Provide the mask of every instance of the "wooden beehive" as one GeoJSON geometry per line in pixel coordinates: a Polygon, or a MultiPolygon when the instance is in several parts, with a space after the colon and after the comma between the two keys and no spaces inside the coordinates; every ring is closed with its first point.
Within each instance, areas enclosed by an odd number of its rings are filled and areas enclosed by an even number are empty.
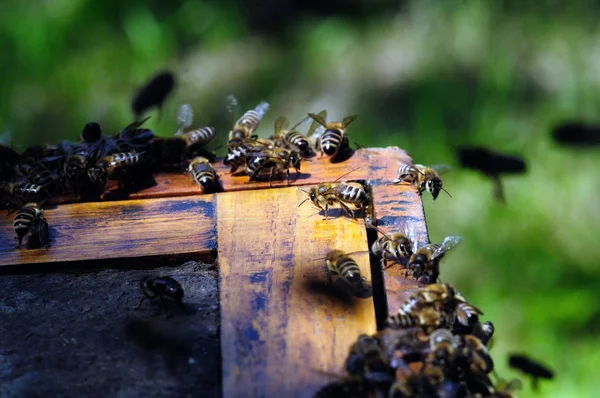
{"type": "Polygon", "coordinates": [[[0,221],[0,274],[22,274],[77,269],[87,270],[112,267],[120,259],[134,267],[181,263],[189,258],[218,263],[221,318],[222,382],[224,397],[276,396],[310,397],[321,386],[331,380],[331,374],[341,375],[348,348],[360,333],[374,333],[386,317],[388,308],[394,312],[418,284],[396,267],[381,270],[378,258],[368,254],[369,246],[377,236],[374,230],[366,228],[362,220],[354,221],[332,210],[327,221],[310,202],[298,206],[307,196],[303,190],[308,185],[334,181],[349,171],[355,170],[343,180],[366,180],[372,188],[373,207],[378,227],[387,232],[401,230],[409,223],[416,234],[418,246],[427,243],[428,239],[421,198],[415,187],[406,184],[392,185],[400,164],[412,162],[403,150],[392,148],[359,149],[347,161],[336,163],[318,157],[302,164],[302,175],[289,186],[283,181],[249,183],[246,175],[232,176],[219,162],[215,167],[220,174],[224,192],[202,195],[193,181],[185,174],[163,174],[156,176],[157,185],[131,195],[128,200],[85,203],[74,203],[67,198],[60,198],[44,213],[51,227],[52,246],[48,249],[15,249],[12,216],[3,215],[0,221]],[[331,295],[323,258],[332,248],[354,253],[363,274],[372,285],[373,296],[345,302],[331,295]]]}

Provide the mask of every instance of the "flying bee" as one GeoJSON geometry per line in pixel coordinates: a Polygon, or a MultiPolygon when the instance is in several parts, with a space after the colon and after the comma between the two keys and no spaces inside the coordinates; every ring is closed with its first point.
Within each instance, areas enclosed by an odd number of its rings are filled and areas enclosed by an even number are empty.
{"type": "Polygon", "coordinates": [[[327,122],[325,110],[320,113],[316,114],[309,113],[308,115],[325,129],[324,133],[318,138],[318,145],[322,156],[324,154],[334,158],[341,154],[346,153],[349,149],[349,144],[346,132],[346,128],[350,123],[356,119],[357,115],[349,116],[345,117],[342,122],[327,122]]]}
{"type": "MultiPolygon", "coordinates": [[[[261,101],[255,108],[247,111],[238,119],[233,124],[232,129],[229,134],[229,141],[238,138],[244,139],[248,138],[252,138],[254,132],[259,126],[261,120],[270,107],[269,102],[261,101]]],[[[227,99],[228,103],[228,110],[234,118],[235,116],[238,103],[235,97],[230,95],[227,99]]]]}
{"type": "Polygon", "coordinates": [[[274,149],[274,141],[263,139],[250,139],[252,138],[244,139],[236,138],[229,141],[228,146],[228,154],[223,161],[223,165],[230,167],[230,173],[234,173],[238,168],[246,165],[248,157],[253,154],[274,149]]]}
{"type": "Polygon", "coordinates": [[[28,203],[37,203],[40,207],[49,199],[50,195],[46,188],[40,185],[23,182],[21,183],[6,183],[2,189],[3,195],[7,201],[6,205],[10,208],[10,205],[14,205],[18,208],[28,203]]]}
{"type": "Polygon", "coordinates": [[[327,254],[326,258],[327,274],[329,284],[332,284],[332,275],[335,274],[341,276],[343,280],[349,284],[352,287],[358,290],[362,290],[365,279],[361,274],[359,266],[354,259],[344,252],[340,250],[333,250],[327,254]]]}
{"type": "Polygon", "coordinates": [[[307,117],[298,123],[290,129],[288,129],[289,120],[282,116],[275,120],[275,131],[274,140],[281,146],[297,150],[301,155],[307,157],[311,155],[312,151],[309,140],[305,136],[295,130],[301,125],[311,119],[307,117]]]}
{"type": "Polygon", "coordinates": [[[184,291],[180,283],[171,277],[167,276],[157,277],[145,276],[140,282],[140,288],[144,296],[140,301],[139,305],[135,309],[139,309],[145,299],[153,299],[157,297],[159,298],[168,317],[168,308],[163,298],[167,298],[173,301],[182,309],[187,313],[189,313],[182,301],[184,295],[184,291]]]}
{"type": "Polygon", "coordinates": [[[178,129],[174,136],[177,136],[183,133],[185,129],[188,129],[192,124],[194,116],[193,111],[191,105],[187,104],[183,104],[178,108],[177,119],[178,129]]]}
{"type": "Polygon", "coordinates": [[[514,369],[516,369],[532,377],[532,385],[534,390],[537,390],[538,385],[538,381],[540,378],[547,379],[554,379],[554,372],[550,369],[536,361],[524,355],[517,354],[513,354],[509,356],[509,366],[514,369]]]}
{"type": "Polygon", "coordinates": [[[107,180],[118,180],[119,189],[122,189],[125,185],[125,177],[128,170],[140,165],[143,161],[145,152],[135,153],[137,152],[130,152],[126,153],[116,153],[105,157],[99,160],[98,161],[95,166],[91,167],[87,170],[89,181],[93,184],[99,186],[104,186],[107,180]]]}
{"type": "Polygon", "coordinates": [[[408,263],[407,262],[413,252],[413,242],[408,237],[406,233],[400,233],[400,232],[389,234],[386,233],[371,223],[364,223],[367,227],[375,230],[382,234],[371,246],[371,252],[375,255],[381,258],[381,265],[384,269],[388,259],[393,259],[400,264],[408,263]]]}
{"type": "Polygon", "coordinates": [[[198,185],[203,192],[208,193],[216,189],[218,182],[218,176],[215,170],[210,164],[209,160],[203,157],[195,157],[190,163],[188,169],[188,174],[191,175],[194,180],[198,185]]]}
{"type": "Polygon", "coordinates": [[[285,169],[287,176],[288,187],[290,184],[290,175],[289,168],[295,168],[297,177],[300,173],[300,167],[301,159],[300,154],[293,150],[282,148],[277,148],[277,149],[256,153],[247,158],[246,169],[247,174],[250,175],[250,181],[257,180],[259,175],[265,170],[269,170],[269,184],[271,187],[271,181],[274,174],[276,173],[281,174],[285,169]]]}
{"type": "Polygon", "coordinates": [[[440,175],[449,170],[449,166],[443,165],[433,166],[429,167],[418,164],[411,165],[405,164],[399,167],[399,174],[397,178],[392,181],[395,184],[403,182],[407,182],[415,185],[418,189],[420,196],[424,190],[431,193],[434,200],[436,199],[442,189],[445,192],[451,197],[449,193],[443,188],[440,175]]]}
{"type": "Polygon", "coordinates": [[[175,76],[169,71],[162,71],[153,77],[144,85],[137,90],[131,102],[131,109],[136,119],[139,119],[144,112],[151,108],[156,107],[159,112],[159,121],[161,119],[163,103],[174,88],[176,84],[175,76]]]}
{"type": "Polygon", "coordinates": [[[17,236],[18,244],[17,249],[21,246],[24,237],[31,231],[33,237],[37,235],[40,243],[44,244],[48,243],[48,224],[43,216],[44,212],[38,204],[34,203],[27,203],[18,211],[13,220],[13,226],[17,236]]]}
{"type": "Polygon", "coordinates": [[[410,257],[408,265],[408,268],[412,273],[413,278],[417,280],[426,274],[427,283],[435,283],[439,275],[439,264],[441,260],[447,252],[455,247],[461,242],[462,238],[459,236],[447,236],[441,244],[430,244],[423,246],[414,252],[410,257]]]}

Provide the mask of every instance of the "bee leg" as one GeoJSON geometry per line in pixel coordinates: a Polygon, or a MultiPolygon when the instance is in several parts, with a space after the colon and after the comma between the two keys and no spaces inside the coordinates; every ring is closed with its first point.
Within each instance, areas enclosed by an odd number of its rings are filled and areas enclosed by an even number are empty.
{"type": "Polygon", "coordinates": [[[325,216],[324,220],[327,220],[328,218],[328,211],[329,207],[326,203],[325,208],[325,216]]]}
{"type": "Polygon", "coordinates": [[[145,301],[146,297],[144,295],[140,301],[138,306],[134,308],[134,310],[138,310],[141,306],[144,301],[145,301]]]}
{"type": "Polygon", "coordinates": [[[168,319],[169,317],[169,313],[168,308],[161,294],[159,297],[159,298],[163,307],[165,311],[165,319],[168,319]]]}
{"type": "Polygon", "coordinates": [[[18,245],[16,247],[17,249],[21,247],[22,242],[23,238],[21,237],[16,237],[13,239],[18,240],[18,245]]]}
{"type": "Polygon", "coordinates": [[[347,213],[351,218],[355,220],[356,218],[353,213],[351,209],[346,205],[344,203],[340,201],[340,205],[347,213]]]}
{"type": "Polygon", "coordinates": [[[272,187],[272,179],[275,172],[275,169],[273,168],[270,169],[269,178],[269,187],[272,187]]]}

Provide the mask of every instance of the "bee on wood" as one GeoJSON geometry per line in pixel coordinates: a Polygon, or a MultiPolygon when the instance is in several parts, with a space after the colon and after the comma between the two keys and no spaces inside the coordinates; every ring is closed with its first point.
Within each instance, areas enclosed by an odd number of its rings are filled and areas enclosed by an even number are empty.
{"type": "Polygon", "coordinates": [[[194,180],[199,186],[203,193],[208,193],[213,191],[216,189],[218,182],[218,176],[215,170],[210,164],[209,160],[203,157],[195,157],[190,163],[188,167],[188,173],[194,180]]]}
{"type": "Polygon", "coordinates": [[[289,169],[293,167],[296,171],[296,179],[300,172],[300,165],[301,159],[300,154],[293,150],[282,148],[275,149],[251,154],[247,159],[246,168],[246,172],[250,177],[250,181],[255,181],[262,172],[267,171],[269,172],[269,185],[271,186],[272,178],[275,173],[281,174],[285,169],[287,176],[287,184],[290,185],[290,174],[289,169]]]}
{"type": "Polygon", "coordinates": [[[524,355],[517,354],[513,354],[509,356],[509,365],[511,368],[516,369],[532,377],[532,385],[534,390],[537,390],[538,386],[538,381],[540,378],[545,379],[554,379],[554,372],[545,366],[534,360],[524,355]]]}
{"type": "Polygon", "coordinates": [[[118,188],[121,189],[126,185],[126,179],[127,170],[134,168],[140,165],[144,160],[143,156],[146,152],[135,153],[137,152],[129,152],[127,153],[118,153],[104,157],[97,162],[95,166],[88,168],[87,172],[89,180],[92,184],[103,187],[106,183],[107,180],[118,180],[118,188]]]}
{"type": "Polygon", "coordinates": [[[40,185],[23,182],[21,183],[6,183],[3,187],[2,191],[3,195],[6,199],[6,206],[9,207],[13,205],[19,208],[28,203],[36,203],[41,207],[49,199],[50,194],[46,188],[40,185]]]}
{"type": "Polygon", "coordinates": [[[319,138],[317,143],[321,153],[321,156],[326,155],[333,158],[343,154],[349,150],[349,143],[346,129],[349,124],[356,119],[357,115],[349,116],[345,117],[342,122],[327,122],[325,110],[320,113],[316,114],[309,113],[308,115],[325,129],[323,133],[319,138]]]}
{"type": "Polygon", "coordinates": [[[382,235],[371,245],[371,253],[381,258],[381,264],[382,268],[385,268],[388,259],[392,259],[402,265],[408,262],[409,259],[413,253],[413,242],[408,238],[407,233],[402,233],[398,232],[390,234],[386,233],[374,225],[369,223],[364,224],[369,228],[374,229],[382,235]]]}
{"type": "Polygon", "coordinates": [[[377,338],[362,334],[350,348],[348,356],[345,365],[348,374],[361,377],[372,385],[381,385],[389,387],[394,382],[394,374],[393,369],[389,366],[389,362],[386,357],[386,353],[377,338]]]}
{"type": "Polygon", "coordinates": [[[248,158],[254,154],[263,152],[273,150],[275,146],[273,141],[265,139],[253,139],[249,138],[245,139],[236,138],[229,141],[228,146],[228,153],[222,163],[230,168],[230,173],[234,173],[238,168],[246,165],[248,158]]]}
{"type": "Polygon", "coordinates": [[[355,289],[362,290],[365,279],[361,274],[359,266],[354,259],[344,252],[340,250],[333,250],[327,254],[326,258],[327,274],[329,284],[332,284],[332,274],[339,275],[348,284],[355,289]]]}
{"type": "Polygon", "coordinates": [[[289,121],[284,117],[282,116],[275,120],[275,130],[274,139],[278,146],[281,146],[296,150],[301,156],[308,157],[312,155],[312,151],[309,140],[302,134],[295,130],[302,124],[305,123],[311,119],[307,117],[288,130],[289,121]]]}
{"type": "Polygon", "coordinates": [[[17,237],[14,239],[18,240],[18,249],[21,245],[23,240],[26,235],[31,232],[30,240],[33,238],[37,238],[42,245],[47,244],[49,241],[48,224],[43,216],[44,212],[42,208],[37,203],[27,203],[18,211],[13,220],[13,226],[17,237]]]}
{"type": "Polygon", "coordinates": [[[447,236],[441,244],[429,244],[421,247],[414,252],[410,257],[408,265],[409,272],[412,272],[412,277],[417,280],[425,275],[428,283],[435,283],[439,275],[439,263],[446,253],[457,246],[461,241],[463,239],[459,236],[447,236]]]}
{"type": "MultiPolygon", "coordinates": [[[[238,119],[233,124],[232,129],[229,134],[229,141],[237,138],[242,139],[252,138],[254,132],[259,126],[261,120],[270,107],[269,102],[261,101],[255,108],[247,111],[238,119]]],[[[238,103],[236,98],[230,95],[227,99],[228,103],[228,109],[233,118],[237,112],[238,103]]]]}
{"type": "Polygon", "coordinates": [[[174,74],[168,71],[164,71],[157,74],[151,79],[145,85],[138,89],[131,102],[131,109],[136,119],[140,119],[141,115],[149,109],[156,106],[159,111],[159,121],[162,113],[162,107],[165,100],[175,87],[175,79],[174,74]]]}
{"type": "Polygon", "coordinates": [[[182,300],[184,296],[184,291],[180,283],[168,276],[157,277],[145,276],[140,282],[140,288],[144,296],[142,298],[136,309],[140,308],[145,299],[150,299],[159,298],[167,316],[168,316],[168,308],[164,300],[166,298],[176,303],[185,312],[189,314],[189,312],[183,303],[182,300]]]}
{"type": "Polygon", "coordinates": [[[441,327],[448,327],[448,318],[443,311],[441,311],[431,306],[425,306],[418,309],[408,312],[401,309],[395,314],[388,317],[386,324],[390,327],[396,329],[407,329],[415,327],[421,327],[428,333],[441,327]]]}
{"type": "Polygon", "coordinates": [[[63,165],[64,157],[45,158],[33,164],[27,177],[27,181],[32,184],[41,186],[49,190],[50,190],[60,182],[61,178],[56,170],[61,170],[63,165]],[[55,167],[50,166],[50,162],[55,159],[59,159],[55,167]]]}
{"type": "Polygon", "coordinates": [[[440,191],[442,190],[452,197],[443,187],[442,181],[440,175],[449,170],[449,167],[445,165],[438,165],[429,167],[418,164],[410,165],[404,164],[399,167],[399,174],[397,178],[392,181],[395,184],[405,182],[413,184],[417,187],[420,195],[425,191],[430,192],[434,200],[436,199],[440,191]]]}

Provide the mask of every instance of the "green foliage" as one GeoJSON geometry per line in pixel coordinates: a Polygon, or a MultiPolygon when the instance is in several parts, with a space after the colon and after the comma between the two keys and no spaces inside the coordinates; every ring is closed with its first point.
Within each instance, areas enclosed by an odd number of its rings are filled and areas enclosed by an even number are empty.
{"type": "MultiPolygon", "coordinates": [[[[350,128],[351,140],[366,146],[396,145],[406,149],[417,163],[456,165],[452,149],[461,144],[480,144],[527,158],[528,175],[505,178],[506,205],[493,202],[491,182],[474,173],[456,168],[444,178],[453,199],[441,195],[434,204],[426,193],[424,199],[432,241],[441,241],[445,235],[463,235],[463,243],[444,260],[441,278],[454,284],[497,325],[497,335],[493,352],[499,374],[507,378],[519,375],[506,368],[507,352],[522,351],[552,366],[558,375],[556,381],[542,383],[542,397],[586,397],[600,385],[593,373],[599,363],[600,310],[596,287],[600,285],[600,246],[595,242],[600,232],[600,187],[597,176],[600,152],[560,149],[549,140],[551,126],[564,119],[584,117],[597,122],[600,91],[597,65],[600,52],[600,41],[592,2],[581,0],[564,7],[549,2],[531,7],[516,1],[492,2],[483,1],[409,2],[401,9],[358,21],[340,17],[320,18],[306,14],[291,18],[284,34],[275,38],[256,36],[244,17],[242,2],[103,2],[58,0],[41,2],[38,7],[11,0],[0,5],[0,72],[0,129],[9,128],[17,145],[76,138],[87,121],[96,120],[111,134],[131,121],[129,102],[133,91],[158,69],[171,68],[180,76],[177,91],[168,102],[161,123],[154,114],[148,124],[162,136],[174,133],[176,108],[182,102],[192,103],[198,123],[216,125],[223,143],[231,119],[224,111],[224,96],[235,93],[244,109],[266,98],[272,105],[258,133],[270,134],[273,122],[279,114],[298,121],[309,111],[327,110],[336,119],[356,112],[359,116],[350,128]]],[[[535,397],[528,382],[520,397],[535,397]]]]}

